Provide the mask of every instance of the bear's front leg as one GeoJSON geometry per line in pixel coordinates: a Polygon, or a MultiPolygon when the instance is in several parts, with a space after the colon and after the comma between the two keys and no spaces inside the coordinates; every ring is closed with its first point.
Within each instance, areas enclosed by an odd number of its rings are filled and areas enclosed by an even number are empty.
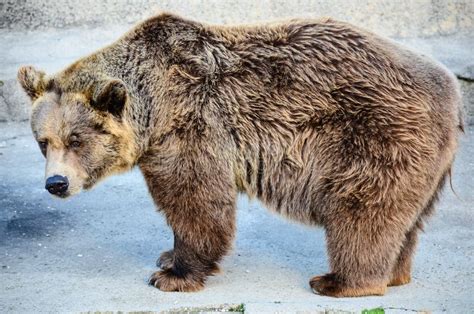
{"type": "Polygon", "coordinates": [[[230,171],[231,167],[214,158],[218,154],[208,154],[201,152],[198,157],[188,153],[179,155],[187,157],[182,159],[173,156],[173,163],[163,167],[161,159],[154,158],[154,162],[147,165],[140,165],[154,200],[164,214],[174,234],[174,250],[162,253],[157,263],[162,270],[155,272],[151,277],[149,283],[162,291],[197,291],[203,288],[207,277],[218,271],[218,263],[231,247],[235,229],[235,209],[236,189],[230,171]]]}
{"type": "MultiPolygon", "coordinates": [[[[162,262],[161,266],[162,270],[155,272],[150,278],[149,283],[163,291],[180,291],[187,292],[198,291],[204,288],[204,284],[207,276],[215,274],[219,269],[217,263],[225,252],[215,254],[211,254],[204,252],[198,252],[193,248],[186,244],[175,235],[175,239],[174,250],[163,253],[168,257],[165,265],[161,257],[160,259],[162,262]]],[[[228,247],[226,243],[221,243],[224,247],[228,247]]]]}

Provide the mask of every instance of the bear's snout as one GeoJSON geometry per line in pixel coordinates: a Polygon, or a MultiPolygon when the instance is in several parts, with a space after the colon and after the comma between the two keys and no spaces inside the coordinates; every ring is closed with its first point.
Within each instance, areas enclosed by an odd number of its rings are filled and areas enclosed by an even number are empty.
{"type": "Polygon", "coordinates": [[[53,175],[55,176],[50,177],[46,180],[46,184],[45,186],[46,190],[50,193],[57,196],[64,196],[69,186],[69,182],[67,178],[67,177],[62,176],[58,175],[53,175]]]}

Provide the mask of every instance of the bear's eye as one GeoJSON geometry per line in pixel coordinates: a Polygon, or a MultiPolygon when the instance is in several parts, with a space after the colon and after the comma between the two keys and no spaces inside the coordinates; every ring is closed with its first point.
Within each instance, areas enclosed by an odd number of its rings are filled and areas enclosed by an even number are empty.
{"type": "Polygon", "coordinates": [[[46,157],[47,146],[48,144],[47,140],[41,140],[37,142],[39,143],[38,144],[40,148],[42,154],[46,157]]]}
{"type": "Polygon", "coordinates": [[[77,135],[73,135],[70,137],[69,146],[71,148],[79,148],[81,145],[81,143],[77,135]]]}
{"type": "Polygon", "coordinates": [[[74,140],[70,142],[69,146],[72,148],[79,148],[81,146],[81,142],[77,140],[74,140]]]}

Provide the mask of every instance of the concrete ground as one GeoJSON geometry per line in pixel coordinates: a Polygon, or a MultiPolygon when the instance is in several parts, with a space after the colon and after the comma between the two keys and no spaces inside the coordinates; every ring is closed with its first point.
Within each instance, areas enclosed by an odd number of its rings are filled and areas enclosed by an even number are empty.
{"type": "Polygon", "coordinates": [[[242,304],[248,313],[345,310],[359,312],[364,309],[383,307],[390,313],[402,313],[422,311],[457,313],[474,312],[473,234],[474,216],[472,209],[474,202],[474,128],[469,128],[462,140],[453,175],[453,185],[457,196],[447,187],[438,208],[437,213],[422,235],[415,259],[412,283],[405,286],[390,288],[385,296],[337,299],[315,295],[309,290],[308,281],[313,275],[325,273],[328,269],[323,230],[295,224],[269,213],[258,203],[241,196],[238,201],[238,231],[233,252],[222,263],[223,273],[209,279],[206,289],[197,293],[165,293],[147,285],[148,276],[156,270],[155,262],[160,253],[172,247],[172,235],[162,216],[156,212],[139,171],[135,170],[127,174],[110,178],[93,190],[64,201],[52,198],[44,189],[44,160],[26,123],[17,124],[1,123],[0,128],[0,282],[0,313],[76,312],[89,311],[157,311],[214,306],[221,310],[224,303],[235,307],[242,304]]]}

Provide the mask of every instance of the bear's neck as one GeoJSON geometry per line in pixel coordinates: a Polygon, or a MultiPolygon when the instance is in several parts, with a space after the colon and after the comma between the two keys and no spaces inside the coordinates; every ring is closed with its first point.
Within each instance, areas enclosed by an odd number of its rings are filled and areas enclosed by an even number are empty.
{"type": "Polygon", "coordinates": [[[154,135],[159,134],[161,126],[165,124],[166,116],[159,111],[169,105],[166,101],[170,89],[167,84],[171,84],[167,78],[168,69],[177,62],[184,62],[183,60],[193,60],[192,55],[178,56],[191,48],[186,43],[193,38],[197,38],[201,28],[201,24],[164,14],[145,21],[113,44],[105,48],[97,53],[101,69],[108,76],[122,80],[127,87],[131,99],[124,116],[132,127],[139,149],[139,155],[143,154],[153,142],[154,135]],[[176,33],[178,27],[180,32],[176,33]]]}
{"type": "Polygon", "coordinates": [[[144,57],[143,47],[139,49],[134,43],[119,40],[118,42],[100,52],[100,64],[101,70],[108,76],[112,78],[117,78],[123,81],[127,87],[129,98],[123,117],[131,127],[133,131],[138,150],[137,154],[139,158],[149,147],[152,134],[156,129],[154,116],[158,107],[157,100],[160,97],[152,96],[157,93],[151,89],[157,85],[151,85],[149,80],[158,80],[159,78],[153,78],[153,73],[160,73],[154,64],[152,64],[153,60],[148,59],[144,57]]]}
{"type": "Polygon", "coordinates": [[[195,35],[200,26],[195,22],[183,20],[177,17],[164,14],[145,21],[113,44],[105,48],[98,53],[102,69],[108,76],[122,80],[127,87],[131,100],[126,108],[125,117],[133,128],[139,149],[139,155],[144,153],[152,143],[154,135],[160,133],[160,126],[164,124],[162,119],[166,119],[159,112],[164,107],[162,103],[166,97],[164,97],[167,91],[165,74],[174,60],[175,37],[195,35]],[[181,31],[179,35],[175,33],[178,24],[181,31]]]}

